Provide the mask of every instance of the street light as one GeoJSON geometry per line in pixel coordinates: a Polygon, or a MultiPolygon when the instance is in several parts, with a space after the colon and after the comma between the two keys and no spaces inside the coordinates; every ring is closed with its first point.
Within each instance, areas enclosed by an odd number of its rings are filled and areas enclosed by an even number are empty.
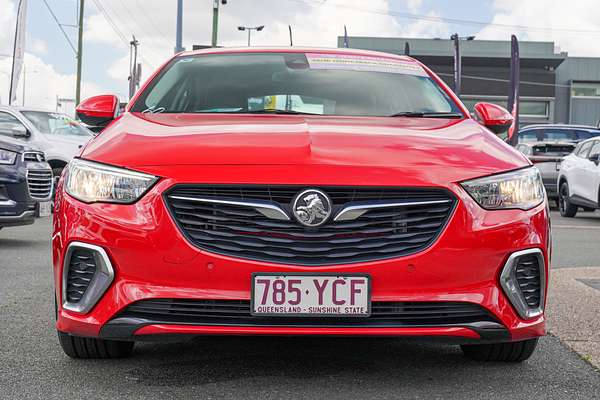
{"type": "Polygon", "coordinates": [[[256,30],[258,32],[262,31],[265,27],[266,26],[262,25],[260,26],[252,27],[242,26],[238,26],[238,30],[241,31],[248,31],[248,46],[250,46],[251,36],[251,32],[252,30],[256,30]]]}

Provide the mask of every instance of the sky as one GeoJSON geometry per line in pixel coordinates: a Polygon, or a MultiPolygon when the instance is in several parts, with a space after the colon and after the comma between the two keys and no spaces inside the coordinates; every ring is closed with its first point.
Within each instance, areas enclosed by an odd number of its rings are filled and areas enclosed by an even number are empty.
{"type": "MultiPolygon", "coordinates": [[[[220,10],[218,45],[226,46],[246,46],[247,34],[236,29],[240,25],[252,26],[265,25],[265,30],[252,34],[252,45],[285,45],[289,43],[288,25],[292,26],[295,45],[334,47],[346,24],[350,36],[448,38],[454,31],[464,36],[475,35],[477,39],[508,40],[513,32],[522,40],[554,41],[557,48],[574,56],[600,56],[600,23],[597,0],[287,0],[229,0],[220,10]]],[[[142,64],[142,82],[174,53],[175,40],[176,0],[85,0],[82,88],[83,97],[112,92],[126,101],[129,70],[129,43],[133,34],[140,43],[139,52],[142,64]]],[[[23,97],[23,77],[20,82],[17,103],[32,106],[55,109],[57,97],[74,98],[75,88],[76,55],[59,29],[46,5],[52,9],[73,45],[77,45],[77,0],[28,0],[25,88],[23,97]]],[[[193,44],[210,45],[212,22],[212,0],[184,0],[184,47],[190,50],[193,44]]],[[[7,102],[15,19],[18,0],[0,0],[0,102],[7,102]]]]}

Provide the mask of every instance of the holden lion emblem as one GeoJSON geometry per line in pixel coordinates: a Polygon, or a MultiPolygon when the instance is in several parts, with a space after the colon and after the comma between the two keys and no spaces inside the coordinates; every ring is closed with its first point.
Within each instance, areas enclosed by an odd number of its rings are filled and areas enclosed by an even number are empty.
{"type": "Polygon", "coordinates": [[[331,202],[327,195],[319,190],[309,189],[298,194],[293,201],[293,214],[298,221],[305,226],[315,227],[325,223],[331,214],[332,209],[331,202]]]}

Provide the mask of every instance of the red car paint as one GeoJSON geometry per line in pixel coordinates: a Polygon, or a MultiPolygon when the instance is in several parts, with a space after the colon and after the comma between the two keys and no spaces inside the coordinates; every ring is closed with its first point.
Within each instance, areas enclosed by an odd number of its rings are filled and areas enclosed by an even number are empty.
{"type": "MultiPolygon", "coordinates": [[[[57,327],[60,331],[83,336],[99,336],[103,326],[135,300],[159,298],[249,300],[252,272],[301,272],[366,273],[372,277],[372,301],[458,301],[480,304],[502,322],[513,341],[533,338],[545,334],[545,314],[528,320],[521,319],[499,286],[499,274],[509,255],[518,250],[538,248],[543,251],[547,275],[550,243],[549,220],[546,202],[528,211],[516,210],[485,211],[458,185],[461,181],[530,166],[529,161],[471,118],[460,102],[466,117],[459,119],[444,119],[283,115],[154,114],[126,113],[115,121],[82,151],[81,158],[160,176],[161,180],[134,204],[124,205],[99,203],[85,204],[69,196],[59,183],[54,222],[53,249],[54,274],[58,309],[57,327]],[[180,183],[292,184],[309,187],[323,185],[356,186],[405,186],[446,188],[457,197],[458,203],[447,225],[432,246],[419,253],[394,259],[321,267],[288,265],[234,258],[200,250],[187,241],[168,212],[163,195],[166,190],[180,183]],[[107,252],[115,268],[115,279],[105,294],[88,314],[77,314],[61,307],[62,267],[67,246],[74,241],[96,244],[107,252]]],[[[475,330],[463,327],[352,328],[338,327],[201,326],[156,324],[140,327],[134,335],[187,334],[279,335],[363,335],[436,336],[478,339],[480,335],[475,330]]],[[[204,52],[280,51],[263,49],[241,50],[212,49],[204,52]]],[[[453,100],[457,99],[438,78],[426,69],[453,100]]],[[[382,54],[353,50],[351,54],[382,54]]],[[[344,50],[326,50],[332,53],[344,53],[344,50]]],[[[308,51],[300,48],[286,51],[308,51]]]]}

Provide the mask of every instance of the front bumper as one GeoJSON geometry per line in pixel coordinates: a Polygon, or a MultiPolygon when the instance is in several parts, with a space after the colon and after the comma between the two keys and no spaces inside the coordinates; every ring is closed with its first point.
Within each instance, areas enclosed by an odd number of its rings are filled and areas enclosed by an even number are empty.
{"type": "Polygon", "coordinates": [[[556,177],[550,178],[544,178],[543,180],[543,184],[549,199],[556,199],[560,196],[558,196],[557,175],[556,177]]]}
{"type": "Polygon", "coordinates": [[[37,213],[37,204],[39,200],[33,199],[30,194],[27,179],[28,170],[41,171],[50,171],[49,165],[44,162],[22,162],[19,157],[16,165],[0,166],[0,227],[8,227],[34,224],[37,213]]]}
{"type": "Polygon", "coordinates": [[[56,201],[55,230],[53,242],[53,262],[58,311],[57,330],[75,335],[127,340],[165,339],[174,335],[179,337],[210,334],[253,335],[356,335],[436,337],[451,341],[490,342],[521,340],[537,337],[545,334],[545,318],[543,313],[532,318],[522,319],[504,293],[500,283],[502,268],[513,252],[535,248],[543,252],[544,270],[547,277],[549,258],[548,210],[545,203],[529,211],[511,210],[489,212],[482,209],[456,184],[448,188],[457,195],[459,202],[446,228],[433,245],[420,253],[395,259],[324,267],[285,265],[239,259],[203,252],[188,243],[176,226],[165,206],[162,194],[176,182],[166,179],[161,181],[139,201],[132,205],[84,204],[65,195],[59,188],[56,201]],[[135,302],[151,299],[179,299],[248,301],[250,297],[251,275],[255,272],[290,272],[365,273],[371,276],[373,302],[457,302],[475,304],[486,310],[497,322],[454,326],[345,326],[332,319],[330,325],[307,325],[300,322],[283,326],[274,324],[176,323],[136,318],[122,319],[122,313],[135,302]],[[114,280],[95,306],[85,315],[62,308],[62,276],[64,257],[68,245],[75,241],[96,245],[105,250],[114,268],[114,280]]]}

